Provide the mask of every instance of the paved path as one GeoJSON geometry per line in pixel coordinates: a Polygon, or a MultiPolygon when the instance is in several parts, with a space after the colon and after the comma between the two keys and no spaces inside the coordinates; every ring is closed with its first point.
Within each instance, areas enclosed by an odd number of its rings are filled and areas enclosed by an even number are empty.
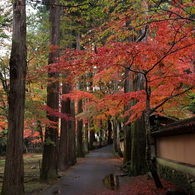
{"type": "MultiPolygon", "coordinates": [[[[95,150],[91,152],[86,156],[85,160],[74,166],[69,169],[59,182],[49,189],[40,195],[52,195],[56,194],[65,195],[85,195],[100,194],[98,195],[107,194],[120,194],[120,188],[115,191],[110,189],[104,185],[103,180],[107,175],[112,174],[119,175],[121,174],[120,167],[122,165],[122,161],[115,156],[112,151],[112,145],[111,145],[95,150]]],[[[121,178],[119,176],[119,184],[121,178]]]]}
{"type": "Polygon", "coordinates": [[[62,177],[60,181],[49,189],[39,195],[165,195],[168,188],[173,189],[177,188],[169,182],[162,180],[163,184],[165,188],[161,189],[156,189],[153,180],[148,180],[147,176],[127,177],[120,177],[121,174],[123,174],[120,169],[122,162],[119,158],[114,155],[112,151],[112,145],[109,145],[100,149],[94,150],[89,153],[84,160],[72,167],[65,172],[65,176],[62,177]],[[119,187],[113,190],[107,187],[103,182],[104,178],[108,178],[112,178],[113,174],[115,175],[119,175],[118,179],[114,178],[115,183],[117,183],[119,187]],[[105,176],[110,175],[110,177],[105,176]]]}

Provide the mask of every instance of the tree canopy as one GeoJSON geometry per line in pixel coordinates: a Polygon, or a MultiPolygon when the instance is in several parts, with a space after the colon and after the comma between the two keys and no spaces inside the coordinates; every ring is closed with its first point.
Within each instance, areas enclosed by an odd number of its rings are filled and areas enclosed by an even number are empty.
{"type": "MultiPolygon", "coordinates": [[[[43,142],[44,129],[55,128],[56,138],[60,135],[61,120],[83,122],[88,130],[98,129],[99,133],[101,128],[109,128],[112,121],[113,129],[117,122],[123,123],[123,126],[130,125],[139,118],[145,116],[145,124],[147,124],[149,117],[154,114],[179,119],[189,118],[194,115],[195,81],[194,55],[195,47],[194,31],[195,17],[195,5],[193,0],[179,0],[161,1],[157,0],[139,1],[126,0],[120,1],[111,0],[91,1],[87,0],[81,1],[74,0],[68,1],[34,1],[32,11],[27,18],[27,62],[26,90],[24,132],[25,136],[38,129],[43,142]],[[60,19],[58,29],[53,28],[58,25],[53,20],[57,19],[57,13],[60,19]],[[51,11],[55,7],[58,12],[51,16],[51,11]],[[77,113],[76,118],[70,110],[70,106],[77,113]],[[63,108],[62,102],[66,102],[67,110],[63,108]],[[126,82],[130,82],[130,87],[127,91],[126,82]],[[55,94],[57,97],[52,99],[51,94],[55,94]],[[54,84],[56,88],[48,88],[54,84]],[[55,107],[50,106],[55,103],[55,107]],[[62,112],[66,111],[71,113],[62,112]]],[[[0,96],[0,107],[1,111],[0,120],[0,130],[6,132],[8,120],[8,95],[10,90],[9,57],[2,53],[0,60],[0,79],[1,83],[0,96]]],[[[0,39],[10,40],[9,35],[6,35],[6,30],[10,29],[11,19],[10,12],[2,8],[0,12],[0,39]]],[[[148,136],[150,127],[146,125],[145,130],[148,136]]],[[[7,47],[6,40],[1,47],[7,47]]]]}

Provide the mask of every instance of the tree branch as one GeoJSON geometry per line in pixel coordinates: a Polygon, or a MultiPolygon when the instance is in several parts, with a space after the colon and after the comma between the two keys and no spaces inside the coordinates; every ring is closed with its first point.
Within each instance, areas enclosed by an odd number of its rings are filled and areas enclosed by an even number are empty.
{"type": "Polygon", "coordinates": [[[151,114],[157,109],[167,102],[169,100],[173,98],[181,95],[184,94],[190,90],[194,88],[195,87],[191,87],[187,89],[180,93],[173,95],[170,96],[164,99],[164,101],[152,109],[150,110],[150,114],[151,114]]]}
{"type": "Polygon", "coordinates": [[[140,37],[135,41],[136,43],[140,42],[146,37],[148,29],[149,29],[149,25],[147,24],[145,27],[144,31],[140,37]]]}

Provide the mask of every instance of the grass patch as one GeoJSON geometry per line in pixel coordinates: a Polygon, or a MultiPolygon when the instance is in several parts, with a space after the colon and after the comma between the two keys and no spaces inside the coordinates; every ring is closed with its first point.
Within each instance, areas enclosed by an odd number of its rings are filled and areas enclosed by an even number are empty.
{"type": "MultiPolygon", "coordinates": [[[[41,162],[42,158],[42,154],[33,153],[23,154],[24,162],[24,179],[25,195],[36,195],[43,191],[49,187],[53,184],[57,182],[58,179],[50,180],[52,181],[41,182],[39,181],[40,171],[41,162]]],[[[1,191],[3,181],[3,177],[5,161],[5,157],[0,157],[0,189],[1,191]]]]}

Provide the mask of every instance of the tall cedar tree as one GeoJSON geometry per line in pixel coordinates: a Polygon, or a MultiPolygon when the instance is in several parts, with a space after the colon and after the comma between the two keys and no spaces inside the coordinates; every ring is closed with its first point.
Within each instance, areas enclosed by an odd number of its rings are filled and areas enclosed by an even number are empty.
{"type": "MultiPolygon", "coordinates": [[[[126,163],[130,161],[131,159],[131,126],[130,124],[126,124],[125,126],[124,124],[124,163],[126,163]]],[[[130,77],[129,76],[130,72],[126,69],[125,70],[125,79],[126,77],[124,84],[124,93],[126,93],[130,92],[131,80],[126,78],[130,77]]],[[[129,110],[130,106],[131,106],[129,101],[129,104],[124,106],[124,110],[129,110]]],[[[126,123],[128,121],[129,117],[130,116],[125,116],[124,119],[124,123],[126,123]]]]}
{"type": "MultiPolygon", "coordinates": [[[[40,174],[41,181],[42,180],[46,180],[52,178],[56,178],[58,175],[58,121],[58,117],[54,115],[52,115],[48,113],[47,115],[48,119],[55,125],[49,126],[46,128],[45,137],[44,149],[43,153],[42,168],[40,174]]],[[[59,4],[59,0],[51,0],[50,13],[49,19],[50,23],[50,44],[52,48],[57,48],[49,53],[49,58],[48,63],[51,64],[55,62],[59,56],[59,50],[58,48],[60,44],[60,6],[56,6],[53,4],[59,4]]],[[[49,69],[48,76],[49,82],[47,88],[47,106],[52,109],[57,110],[59,109],[59,80],[58,82],[59,73],[57,72],[50,72],[50,70],[49,69]]]]}
{"type": "MultiPolygon", "coordinates": [[[[81,119],[82,120],[78,120],[77,125],[77,156],[79,157],[83,157],[85,156],[83,146],[83,135],[84,137],[83,132],[83,120],[81,119]]],[[[78,101],[78,114],[82,112],[83,111],[82,107],[83,103],[83,100],[82,99],[78,101]]],[[[81,81],[79,81],[79,89],[82,90],[83,90],[83,77],[81,81]]]]}
{"type": "MultiPolygon", "coordinates": [[[[62,113],[66,114],[72,118],[71,120],[62,119],[61,122],[60,142],[59,145],[59,168],[60,170],[64,170],[68,168],[70,166],[75,164],[76,162],[76,153],[75,134],[75,122],[74,118],[75,118],[74,106],[74,102],[69,99],[66,99],[66,101],[62,101],[61,106],[62,106],[61,111],[62,113]]],[[[69,93],[71,88],[68,83],[64,81],[62,85],[62,94],[67,94],[69,93]]]]}
{"type": "MultiPolygon", "coordinates": [[[[85,156],[84,151],[83,136],[84,138],[83,131],[83,120],[78,120],[77,125],[77,156],[79,157],[83,157],[85,156]]],[[[81,50],[80,41],[80,34],[81,33],[77,32],[76,40],[77,44],[76,42],[76,48],[77,50],[81,50]]],[[[80,81],[78,82],[78,86],[79,90],[84,90],[84,77],[82,76],[80,81]]],[[[78,101],[78,114],[82,112],[83,111],[82,107],[83,105],[83,101],[82,99],[78,101]]]]}
{"type": "MultiPolygon", "coordinates": [[[[68,148],[69,133],[70,125],[70,121],[62,119],[61,120],[61,127],[60,134],[59,151],[60,155],[59,156],[59,169],[63,171],[64,170],[65,170],[69,167],[68,148]]],[[[61,112],[63,113],[70,114],[71,112],[70,104],[71,100],[69,99],[65,100],[67,101],[62,101],[61,104],[61,112]]],[[[67,83],[64,82],[62,85],[62,94],[67,94],[68,92],[69,94],[70,88],[67,83]]]]}
{"type": "Polygon", "coordinates": [[[10,85],[9,98],[8,127],[8,133],[6,153],[6,157],[4,177],[1,195],[20,195],[24,194],[24,188],[23,184],[24,180],[24,174],[23,151],[23,140],[24,118],[25,96],[25,88],[26,66],[26,13],[25,0],[21,0],[19,1],[15,0],[13,3],[13,31],[12,46],[10,62],[10,85]]]}

